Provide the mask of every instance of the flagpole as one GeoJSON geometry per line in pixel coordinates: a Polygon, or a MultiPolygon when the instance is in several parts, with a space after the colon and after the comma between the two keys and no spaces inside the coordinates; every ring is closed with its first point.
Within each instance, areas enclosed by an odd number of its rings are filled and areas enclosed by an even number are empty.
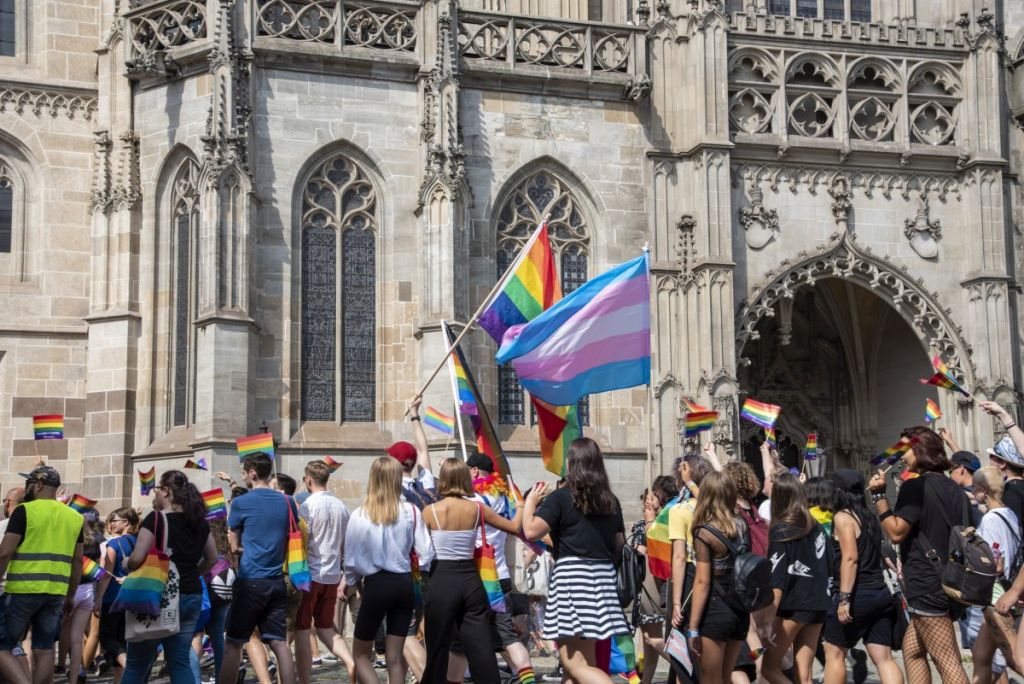
{"type": "Polygon", "coordinates": [[[458,394],[457,381],[451,357],[451,351],[454,345],[452,345],[446,358],[449,371],[451,389],[455,408],[454,416],[456,423],[463,457],[464,461],[468,461],[468,458],[464,433],[463,422],[461,418],[460,404],[458,394]]]}
{"type": "MultiPolygon", "coordinates": [[[[502,289],[525,258],[533,244],[540,235],[541,230],[546,229],[548,215],[545,215],[535,231],[521,249],[517,257],[490,291],[476,311],[470,318],[438,364],[414,396],[414,400],[420,398],[436,377],[454,349],[475,324],[484,311],[491,303],[495,295],[502,289]]],[[[408,407],[404,415],[408,415],[410,409],[408,407]]]]}
{"type": "Polygon", "coordinates": [[[653,482],[652,471],[653,462],[652,439],[652,423],[653,403],[652,399],[653,393],[653,387],[649,382],[647,385],[648,389],[646,393],[647,414],[648,418],[647,423],[647,441],[646,446],[647,454],[645,468],[645,486],[649,486],[653,482]]]}

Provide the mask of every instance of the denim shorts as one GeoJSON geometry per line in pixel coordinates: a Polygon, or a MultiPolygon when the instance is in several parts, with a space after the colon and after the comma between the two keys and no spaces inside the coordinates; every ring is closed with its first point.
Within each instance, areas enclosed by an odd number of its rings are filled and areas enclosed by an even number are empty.
{"type": "Polygon", "coordinates": [[[32,649],[37,650],[50,650],[59,637],[63,613],[64,597],[47,594],[17,594],[5,593],[0,601],[0,613],[3,617],[4,628],[0,634],[0,651],[11,651],[19,645],[30,628],[32,633],[32,649]]]}

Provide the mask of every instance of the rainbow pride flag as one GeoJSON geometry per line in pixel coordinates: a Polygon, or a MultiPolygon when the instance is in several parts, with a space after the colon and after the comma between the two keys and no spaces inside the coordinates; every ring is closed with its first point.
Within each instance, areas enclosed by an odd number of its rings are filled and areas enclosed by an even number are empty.
{"type": "Polygon", "coordinates": [[[52,439],[63,439],[64,435],[64,415],[53,414],[51,415],[39,415],[33,416],[33,427],[35,440],[52,439]]]}
{"type": "Polygon", "coordinates": [[[687,408],[684,427],[684,438],[690,438],[695,436],[701,432],[712,429],[718,420],[718,412],[710,410],[687,399],[685,401],[687,408]]]}
{"type": "Polygon", "coordinates": [[[637,672],[635,647],[632,634],[611,637],[598,642],[595,646],[596,665],[611,675],[618,675],[629,684],[639,684],[641,680],[637,672]]]}
{"type": "Polygon", "coordinates": [[[107,573],[101,566],[92,559],[87,557],[83,557],[82,562],[82,579],[96,582],[107,573]]]}
{"type": "Polygon", "coordinates": [[[273,437],[272,433],[262,433],[255,435],[239,438],[236,441],[236,446],[239,457],[243,458],[248,455],[261,452],[266,454],[273,460],[275,456],[273,437]]]}
{"type": "Polygon", "coordinates": [[[83,514],[94,508],[97,501],[76,493],[72,496],[67,505],[78,513],[83,514]]]}
{"type": "MultiPolygon", "coordinates": [[[[470,376],[464,357],[461,352],[457,353],[453,350],[449,357],[449,363],[456,378],[457,407],[460,415],[477,416],[480,410],[477,401],[477,395],[471,385],[470,376]]],[[[449,343],[453,343],[455,338],[445,322],[444,327],[448,331],[449,343]]]]}
{"type": "Polygon", "coordinates": [[[741,409],[740,417],[767,429],[773,427],[781,411],[781,407],[774,405],[757,401],[752,399],[745,400],[741,409]]]}
{"type": "Polygon", "coordinates": [[[588,281],[528,323],[509,328],[495,359],[500,364],[511,363],[524,389],[551,405],[564,406],[575,404],[586,395],[647,384],[650,380],[651,353],[650,342],[650,286],[648,253],[639,256],[588,281]]]}
{"type": "Polygon", "coordinates": [[[455,425],[455,418],[442,413],[433,407],[427,407],[422,419],[423,424],[447,435],[451,435],[454,431],[455,425]]]}
{"type": "Polygon", "coordinates": [[[891,465],[896,463],[902,455],[912,447],[916,440],[901,436],[900,440],[888,448],[881,454],[877,456],[870,461],[871,465],[876,466],[881,465],[884,461],[891,465]]]}
{"type": "Polygon", "coordinates": [[[559,477],[565,477],[569,447],[574,440],[582,437],[582,429],[578,413],[578,405],[562,406],[553,406],[535,397],[531,397],[537,418],[541,454],[545,469],[559,477]]]}
{"type": "Polygon", "coordinates": [[[184,468],[189,469],[196,469],[206,471],[208,471],[208,468],[205,457],[200,458],[195,460],[189,459],[185,462],[184,468]]]}
{"type": "Polygon", "coordinates": [[[936,372],[933,376],[927,379],[920,379],[921,383],[935,386],[949,390],[957,391],[967,397],[971,397],[970,393],[959,384],[946,364],[937,355],[932,360],[933,366],[936,372]]]}
{"type": "Polygon", "coordinates": [[[771,449],[777,449],[777,440],[775,432],[774,427],[770,427],[764,429],[765,435],[765,440],[771,449]]]}
{"type": "Polygon", "coordinates": [[[648,564],[648,569],[655,578],[666,580],[671,578],[671,566],[672,544],[669,534],[669,516],[671,508],[681,500],[678,496],[668,502],[657,515],[647,532],[646,541],[648,564]]]}
{"type": "Polygon", "coordinates": [[[343,465],[343,462],[336,460],[332,456],[328,455],[323,458],[324,462],[332,473],[334,472],[343,465]]]}
{"type": "Polygon", "coordinates": [[[805,449],[805,461],[809,461],[816,460],[818,455],[817,444],[817,438],[816,433],[808,433],[805,449]]]}
{"type": "Polygon", "coordinates": [[[206,491],[201,493],[207,512],[206,519],[211,520],[225,518],[227,517],[227,511],[226,502],[222,488],[217,488],[212,490],[206,491]]]}
{"type": "Polygon", "coordinates": [[[155,465],[147,471],[138,470],[138,476],[140,484],[140,491],[141,495],[145,496],[149,494],[155,486],[156,474],[155,465]]]}
{"type": "Polygon", "coordinates": [[[500,286],[479,318],[479,324],[500,347],[504,334],[512,326],[525,324],[534,319],[561,299],[562,294],[548,235],[547,224],[542,222],[522,248],[516,260],[507,271],[500,286]]]}
{"type": "Polygon", "coordinates": [[[942,417],[942,413],[938,404],[931,399],[926,399],[925,416],[925,421],[928,423],[933,423],[942,417]]]}

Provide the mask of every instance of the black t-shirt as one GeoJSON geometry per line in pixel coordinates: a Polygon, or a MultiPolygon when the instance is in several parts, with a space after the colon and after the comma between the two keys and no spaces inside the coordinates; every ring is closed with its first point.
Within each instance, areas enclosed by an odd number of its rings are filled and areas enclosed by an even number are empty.
{"type": "Polygon", "coordinates": [[[536,514],[549,525],[554,546],[553,554],[556,559],[565,556],[570,556],[607,561],[614,561],[615,539],[617,533],[624,533],[624,524],[620,502],[615,498],[615,512],[609,515],[584,515],[573,505],[570,491],[567,486],[552,492],[537,509],[536,514]]]}
{"type": "MultiPolygon", "coordinates": [[[[180,593],[185,594],[202,594],[202,589],[199,579],[198,566],[203,556],[203,551],[210,532],[208,523],[203,519],[198,526],[187,525],[182,513],[166,512],[168,524],[168,538],[166,552],[175,565],[180,576],[180,593]]],[[[156,513],[152,511],[144,520],[141,527],[153,533],[156,513]]],[[[163,525],[161,521],[156,543],[161,543],[163,536],[163,525]]]]}
{"type": "Polygon", "coordinates": [[[910,599],[929,594],[942,592],[940,577],[933,565],[925,556],[918,539],[923,533],[944,565],[948,557],[950,532],[953,525],[961,525],[970,520],[968,502],[961,489],[955,482],[943,475],[935,473],[927,473],[903,483],[898,495],[894,514],[911,525],[909,535],[899,544],[906,598],[910,599]]]}
{"type": "MultiPolygon", "coordinates": [[[[18,505],[14,510],[8,520],[8,524],[6,528],[6,533],[16,534],[24,537],[26,532],[27,524],[26,510],[24,506],[18,505]]],[[[84,543],[84,538],[82,530],[80,528],[76,543],[84,543]]]]}
{"type": "Polygon", "coordinates": [[[1003,500],[1004,504],[1016,514],[1019,521],[1024,521],[1024,480],[1016,479],[1014,480],[1008,480],[1005,485],[1003,500]]]}
{"type": "Polygon", "coordinates": [[[785,523],[772,524],[769,537],[768,557],[772,564],[772,588],[782,590],[782,599],[778,609],[788,611],[804,611],[821,612],[830,609],[828,590],[831,571],[830,544],[824,529],[816,522],[808,534],[792,540],[799,530],[785,523]]]}

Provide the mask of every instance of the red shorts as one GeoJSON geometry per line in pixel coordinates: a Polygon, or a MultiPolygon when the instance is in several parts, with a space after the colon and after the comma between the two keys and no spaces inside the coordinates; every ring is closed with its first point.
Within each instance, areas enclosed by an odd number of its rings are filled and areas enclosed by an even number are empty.
{"type": "Polygon", "coordinates": [[[314,623],[317,628],[334,628],[335,610],[338,584],[322,584],[312,581],[310,591],[303,594],[300,606],[296,617],[295,630],[309,630],[314,623]]]}

